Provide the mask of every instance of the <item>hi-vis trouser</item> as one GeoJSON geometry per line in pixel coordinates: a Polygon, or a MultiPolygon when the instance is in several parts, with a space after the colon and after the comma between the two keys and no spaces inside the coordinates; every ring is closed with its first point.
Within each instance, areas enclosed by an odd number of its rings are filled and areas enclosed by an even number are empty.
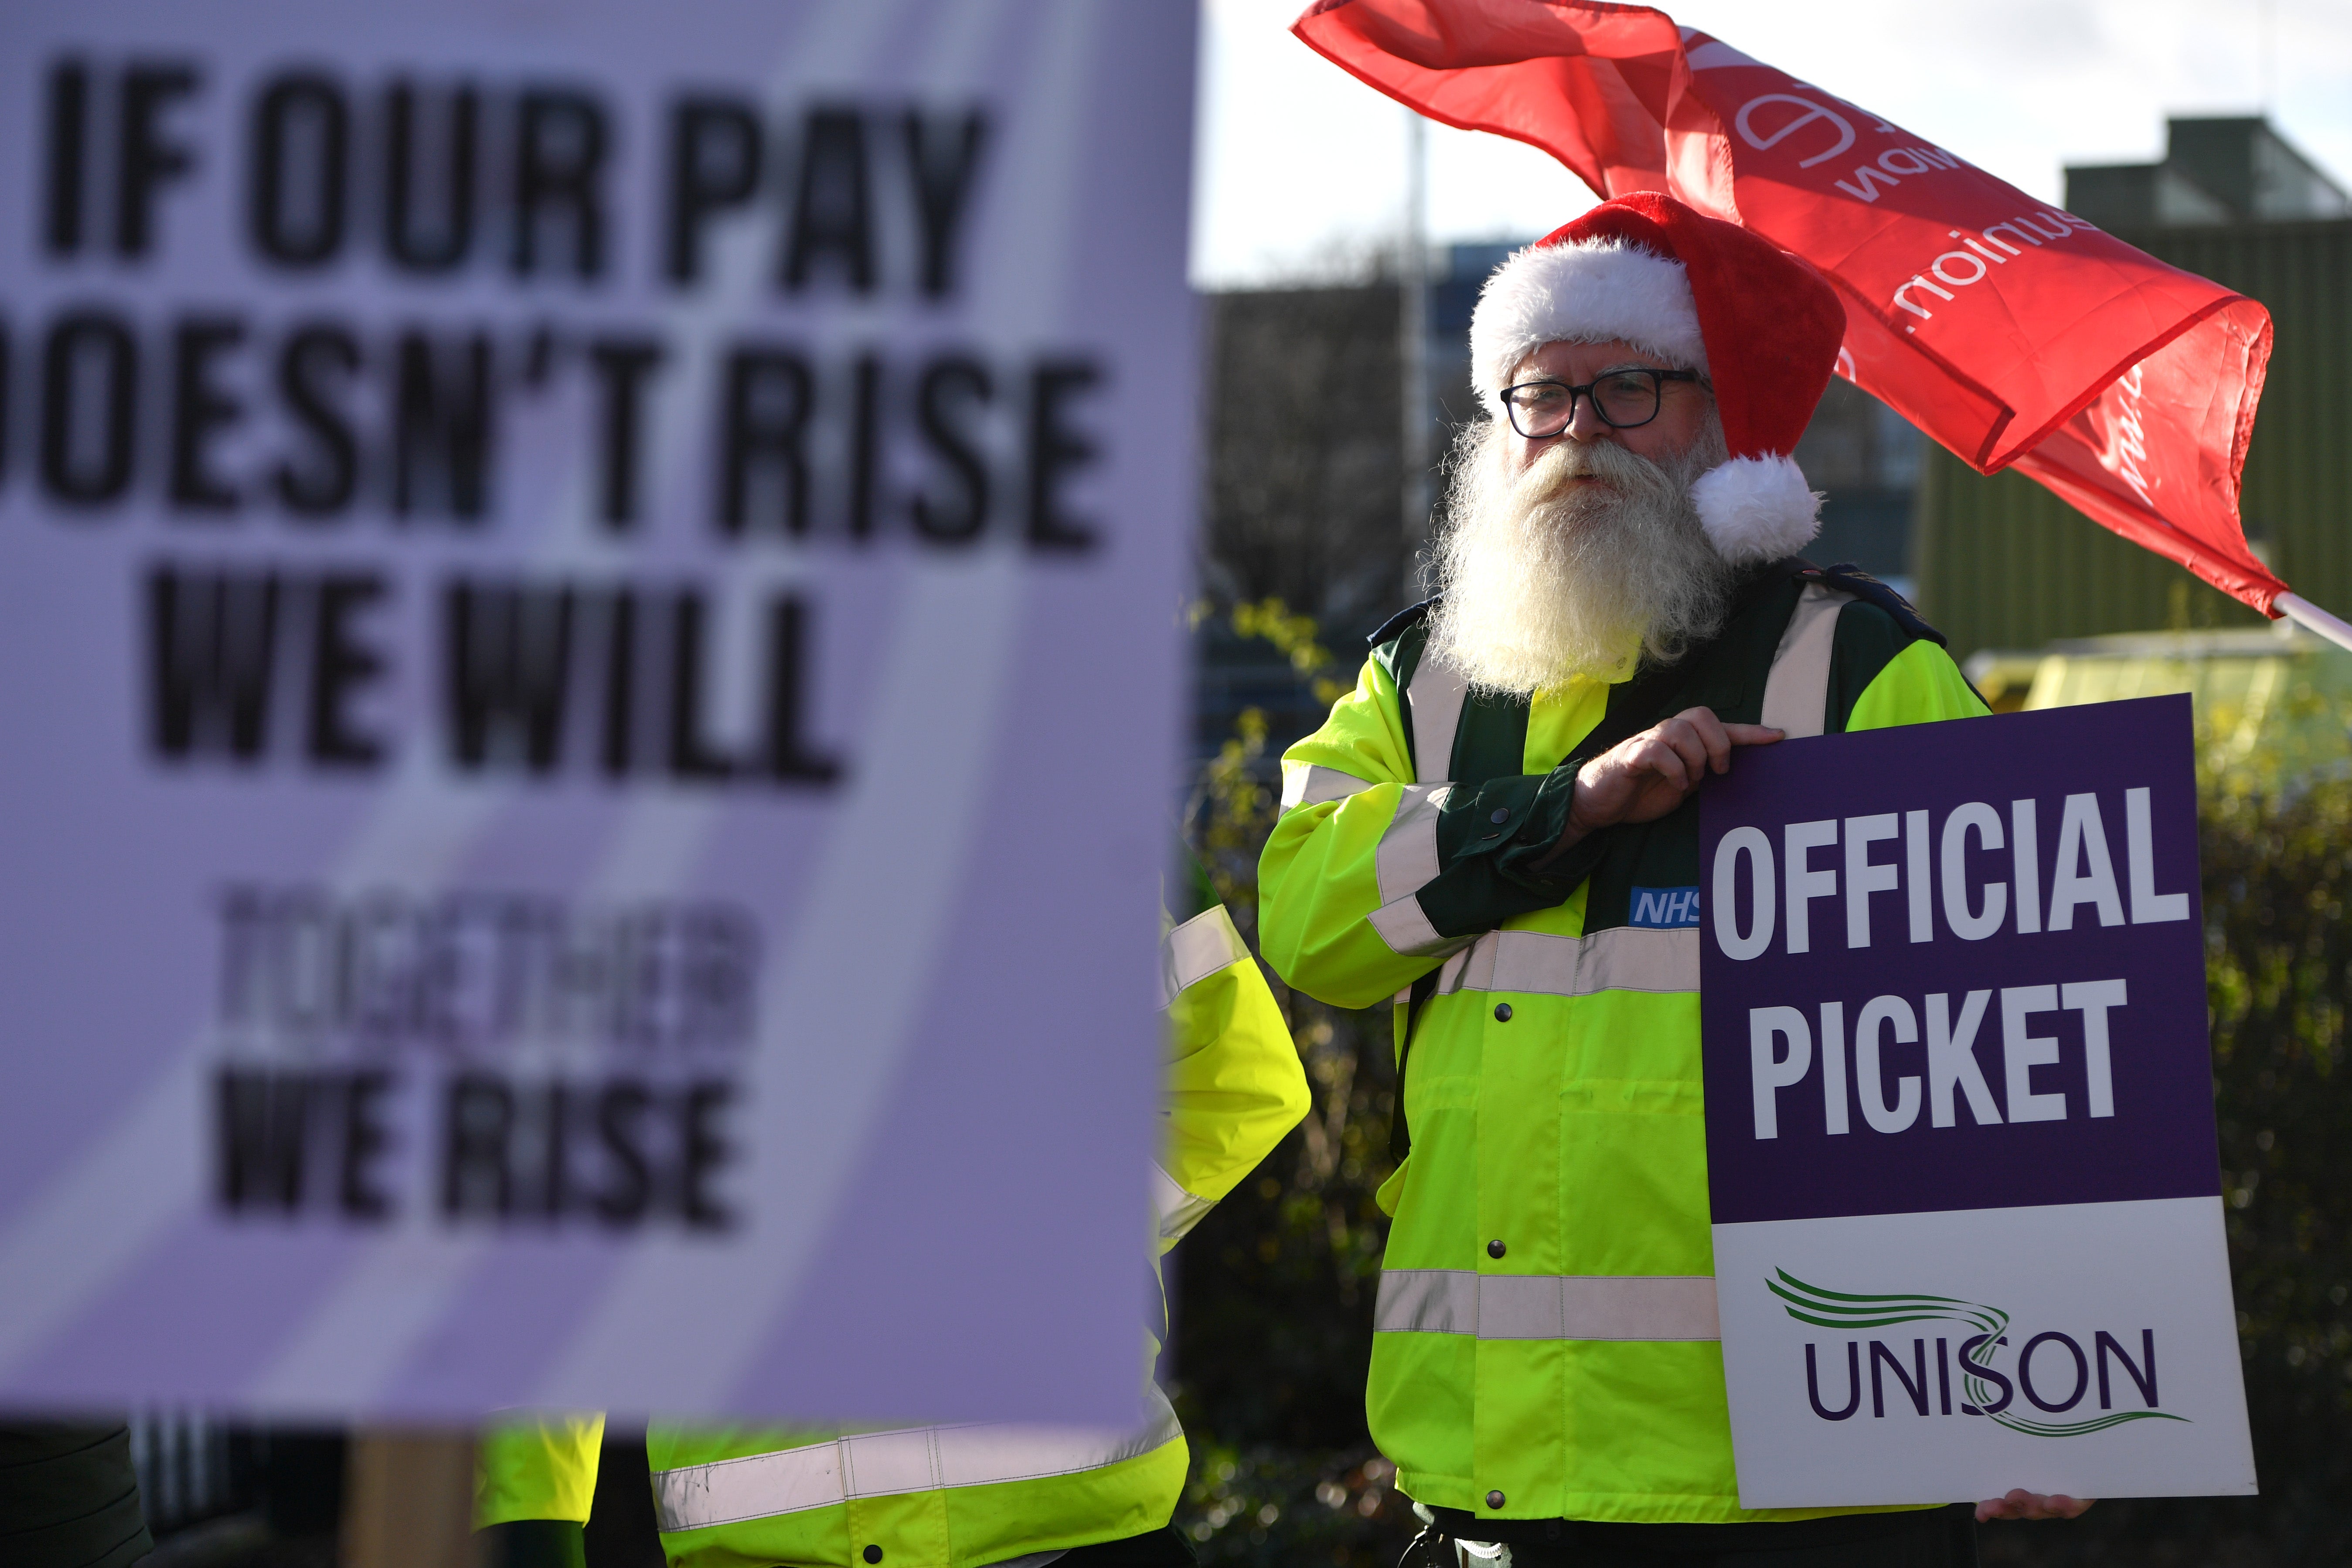
{"type": "Polygon", "coordinates": [[[1575,762],[1691,706],[1806,735],[1983,713],[1945,651],[1895,615],[1788,563],[1748,574],[1723,635],[1675,664],[1514,700],[1467,691],[1458,674],[1422,657],[1426,629],[1415,621],[1381,644],[1320,731],[1285,753],[1285,810],[1261,861],[1262,950],[1290,984],[1340,1006],[1397,1004],[1405,1159],[1381,1195],[1394,1218],[1379,1292],[1367,1405],[1373,1435],[1415,1500],[1486,1518],[1707,1522],[1772,1517],[1738,1509],[1723,1390],[1708,1223],[1698,1029],[1698,850],[1696,802],[1654,824],[1602,830],[1553,862],[1575,762]]]}
{"type": "MultiPolygon", "coordinates": [[[[669,1562],[696,1568],[845,1568],[877,1562],[906,1568],[1036,1568],[1078,1545],[1148,1533],[1167,1524],[1187,1472],[1188,1451],[1172,1407],[1146,1378],[1144,1420],[1126,1433],[976,1424],[876,1431],[729,1429],[656,1425],[646,1436],[657,1520],[669,1562]]],[[[1164,1253],[1280,1141],[1308,1108],[1306,1079],[1276,1001],[1224,909],[1215,907],[1171,931],[1161,944],[1162,990],[1171,1050],[1162,1153],[1150,1173],[1159,1249],[1164,1253]]],[[[586,1519],[602,1420],[518,1422],[485,1436],[477,1524],[530,1519],[586,1519]]]]}

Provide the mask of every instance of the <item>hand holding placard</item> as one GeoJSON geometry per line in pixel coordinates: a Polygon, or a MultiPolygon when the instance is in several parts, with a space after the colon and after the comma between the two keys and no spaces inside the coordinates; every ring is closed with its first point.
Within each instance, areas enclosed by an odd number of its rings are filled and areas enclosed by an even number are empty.
{"type": "Polygon", "coordinates": [[[1732,748],[1772,743],[1783,738],[1782,731],[1759,724],[1724,723],[1709,709],[1701,705],[1631,737],[1585,763],[1579,770],[1567,826],[1553,852],[1563,851],[1600,827],[1656,820],[1680,806],[1707,773],[1727,773],[1732,748]]]}
{"type": "Polygon", "coordinates": [[[1997,1520],[2030,1520],[2071,1519],[2078,1517],[2091,1507],[2095,1500],[2078,1499],[2063,1495],[2045,1495],[2033,1493],[2021,1488],[2012,1489],[2001,1498],[1984,1500],[1978,1505],[1976,1516],[1980,1522],[1997,1520]]]}

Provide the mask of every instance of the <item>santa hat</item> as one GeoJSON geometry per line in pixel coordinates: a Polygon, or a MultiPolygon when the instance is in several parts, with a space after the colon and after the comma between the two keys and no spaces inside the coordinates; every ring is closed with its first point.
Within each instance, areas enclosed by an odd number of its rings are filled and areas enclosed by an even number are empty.
{"type": "Polygon", "coordinates": [[[1519,361],[1545,342],[1623,341],[1676,366],[1706,373],[1712,384],[1730,458],[1697,479],[1691,493],[1706,531],[1720,553],[1737,564],[1793,553],[1817,533],[1820,502],[1790,456],[1826,387],[1843,342],[1846,317],[1834,290],[1810,264],[1736,225],[1706,216],[1660,193],[1636,193],[1611,200],[1508,258],[1486,283],[1470,330],[1473,377],[1480,400],[1491,404],[1519,361]]]}

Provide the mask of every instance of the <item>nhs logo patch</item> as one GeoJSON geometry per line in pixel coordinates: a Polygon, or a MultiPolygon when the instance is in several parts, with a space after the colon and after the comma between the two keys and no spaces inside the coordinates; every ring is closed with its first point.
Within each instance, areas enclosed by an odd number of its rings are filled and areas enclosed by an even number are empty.
{"type": "Polygon", "coordinates": [[[1636,887],[1632,889],[1631,926],[1646,929],[1671,929],[1699,926],[1700,922],[1700,888],[1692,886],[1663,889],[1636,887]]]}

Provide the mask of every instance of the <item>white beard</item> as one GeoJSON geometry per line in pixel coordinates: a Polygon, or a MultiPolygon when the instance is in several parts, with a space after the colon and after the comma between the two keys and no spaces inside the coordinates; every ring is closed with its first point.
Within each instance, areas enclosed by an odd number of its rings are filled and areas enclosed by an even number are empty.
{"type": "Polygon", "coordinates": [[[1561,686],[1576,676],[1622,679],[1639,653],[1667,663],[1721,629],[1734,572],[1708,541],[1689,495],[1691,483],[1727,457],[1721,426],[1710,416],[1706,430],[1684,452],[1662,467],[1612,442],[1554,441],[1522,475],[1508,470],[1512,433],[1502,420],[1491,420],[1466,430],[1456,449],[1454,485],[1436,563],[1442,599],[1431,616],[1430,651],[1481,689],[1525,695],[1561,686]],[[1589,474],[1607,489],[1578,482],[1589,474]]]}

